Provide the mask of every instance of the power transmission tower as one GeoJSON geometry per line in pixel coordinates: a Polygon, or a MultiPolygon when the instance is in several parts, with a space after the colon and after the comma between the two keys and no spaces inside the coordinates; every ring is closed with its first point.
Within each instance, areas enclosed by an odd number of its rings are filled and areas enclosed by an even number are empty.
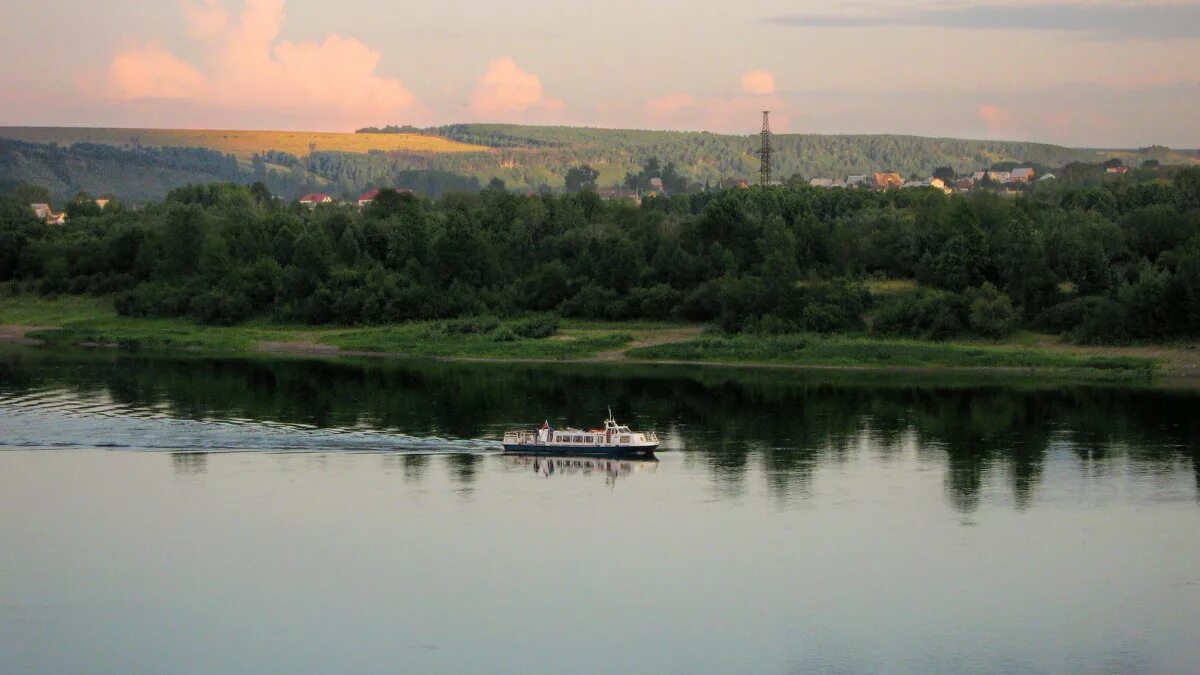
{"type": "Polygon", "coordinates": [[[765,187],[771,184],[771,158],[773,154],[773,150],[771,144],[771,133],[769,122],[769,111],[763,111],[763,115],[761,137],[761,148],[757,152],[760,156],[761,160],[760,169],[760,184],[765,187]]]}

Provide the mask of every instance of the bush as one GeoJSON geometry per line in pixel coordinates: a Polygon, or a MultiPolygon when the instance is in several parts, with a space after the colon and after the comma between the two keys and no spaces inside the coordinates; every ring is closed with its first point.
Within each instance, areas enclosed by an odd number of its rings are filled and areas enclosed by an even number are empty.
{"type": "Polygon", "coordinates": [[[557,334],[560,325],[558,317],[550,315],[528,317],[512,324],[511,331],[521,337],[536,339],[548,338],[557,334]]]}
{"type": "Polygon", "coordinates": [[[972,298],[969,313],[969,324],[973,330],[988,337],[999,338],[1008,335],[1017,327],[1018,315],[1008,295],[1001,292],[989,282],[985,282],[981,288],[968,290],[968,299],[972,298]]]}
{"type": "Polygon", "coordinates": [[[204,324],[227,326],[241,322],[251,315],[252,309],[250,302],[244,295],[218,288],[209,291],[193,298],[190,304],[190,313],[204,324]]]}
{"type": "Polygon", "coordinates": [[[807,331],[821,333],[832,333],[841,330],[844,324],[844,318],[838,306],[822,303],[813,303],[806,306],[802,313],[802,326],[807,331]]]}
{"type": "Polygon", "coordinates": [[[593,284],[587,284],[578,293],[564,304],[563,309],[564,313],[570,316],[585,318],[620,318],[624,306],[616,291],[593,284]]]}
{"type": "Polygon", "coordinates": [[[492,340],[498,342],[514,342],[519,340],[520,336],[511,329],[507,327],[501,327],[492,334],[492,340]]]}
{"type": "Polygon", "coordinates": [[[116,297],[114,303],[118,315],[141,317],[163,317],[178,316],[188,312],[191,296],[186,288],[178,286],[170,286],[158,283],[144,283],[116,297]]]}
{"type": "Polygon", "coordinates": [[[963,296],[952,292],[919,288],[914,291],[896,295],[881,304],[873,325],[873,331],[881,334],[913,337],[925,339],[948,339],[964,332],[968,324],[968,306],[963,296]]]}
{"type": "Polygon", "coordinates": [[[435,324],[435,331],[443,335],[479,335],[491,333],[501,326],[499,319],[494,316],[480,316],[441,321],[435,324]]]}

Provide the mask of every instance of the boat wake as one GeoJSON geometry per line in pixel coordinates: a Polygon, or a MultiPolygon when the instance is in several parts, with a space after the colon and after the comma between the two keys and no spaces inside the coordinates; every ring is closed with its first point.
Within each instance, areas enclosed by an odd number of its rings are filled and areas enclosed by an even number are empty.
{"type": "Polygon", "coordinates": [[[361,452],[413,454],[482,454],[499,452],[503,449],[497,441],[418,436],[365,427],[341,428],[234,418],[185,418],[164,407],[132,406],[113,401],[105,396],[88,397],[59,390],[0,394],[0,449],[43,448],[82,448],[182,452],[282,451],[289,452],[361,452]]]}

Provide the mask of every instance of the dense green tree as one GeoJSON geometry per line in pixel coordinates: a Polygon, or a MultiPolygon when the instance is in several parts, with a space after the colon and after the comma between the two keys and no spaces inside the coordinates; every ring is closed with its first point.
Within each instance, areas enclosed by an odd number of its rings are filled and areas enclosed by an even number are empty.
{"type": "Polygon", "coordinates": [[[594,169],[589,165],[585,164],[568,170],[565,176],[565,187],[568,192],[576,192],[586,189],[596,189],[596,181],[599,176],[599,172],[594,169]]]}

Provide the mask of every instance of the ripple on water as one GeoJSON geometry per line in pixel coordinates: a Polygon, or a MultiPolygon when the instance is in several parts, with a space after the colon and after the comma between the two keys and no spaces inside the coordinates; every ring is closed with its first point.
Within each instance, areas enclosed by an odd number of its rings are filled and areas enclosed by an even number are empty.
{"type": "Polygon", "coordinates": [[[480,439],[454,439],[412,436],[381,430],[361,428],[327,428],[284,422],[251,420],[239,417],[191,419],[176,417],[160,407],[146,408],[117,402],[104,395],[84,395],[58,390],[26,391],[19,393],[0,392],[0,446],[12,448],[90,448],[176,451],[197,450],[361,452],[390,452],[414,454],[481,453],[498,451],[499,443],[480,439]]]}

